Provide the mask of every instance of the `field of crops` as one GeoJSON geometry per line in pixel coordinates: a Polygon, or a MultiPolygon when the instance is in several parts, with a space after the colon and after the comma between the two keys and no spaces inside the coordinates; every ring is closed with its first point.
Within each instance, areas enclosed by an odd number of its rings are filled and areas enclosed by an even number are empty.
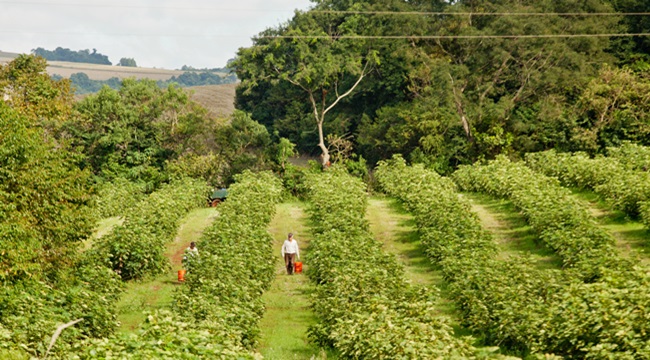
{"type": "MultiPolygon", "coordinates": [[[[410,266],[370,233],[367,217],[368,185],[336,166],[324,172],[313,171],[306,176],[309,221],[303,220],[313,234],[306,258],[308,283],[298,282],[304,292],[294,294],[310,304],[309,328],[303,340],[323,349],[322,358],[377,359],[515,359],[650,359],[650,269],[616,247],[613,235],[597,221],[588,205],[575,192],[588,190],[631,220],[647,218],[648,198],[645,148],[610,149],[612,156],[592,159],[583,154],[536,153],[517,163],[500,156],[496,160],[459,168],[451,177],[444,177],[419,165],[409,166],[400,156],[379,164],[374,173],[380,191],[401,201],[417,227],[417,244],[428,257],[430,271],[442,274],[442,285],[413,284],[406,278],[410,266]],[[507,202],[528,224],[538,246],[556,254],[558,264],[538,267],[530,253],[502,255],[494,235],[471,208],[470,192],[507,202]],[[438,308],[442,299],[453,305],[453,321],[438,308]]],[[[272,172],[244,173],[237,176],[228,197],[197,241],[201,257],[187,263],[186,283],[173,289],[169,303],[144,314],[143,321],[133,329],[119,329],[117,302],[131,295],[125,288],[168,273],[170,264],[167,250],[180,228],[185,215],[203,204],[207,189],[201,181],[179,179],[150,194],[127,182],[107,184],[101,188],[95,211],[98,218],[122,219],[84,249],[77,268],[83,281],[71,289],[52,289],[22,280],[29,291],[18,297],[15,289],[6,289],[1,310],[4,317],[0,326],[0,356],[10,359],[44,358],[169,359],[231,358],[260,359],[260,340],[273,324],[261,322],[267,308],[263,295],[273,283],[288,281],[276,272],[277,250],[268,229],[283,192],[281,182],[272,172]],[[50,336],[61,323],[81,320],[63,331],[50,349],[50,336]],[[37,292],[48,295],[33,302],[37,292]]],[[[634,256],[647,259],[650,255],[639,249],[634,256]]]]}

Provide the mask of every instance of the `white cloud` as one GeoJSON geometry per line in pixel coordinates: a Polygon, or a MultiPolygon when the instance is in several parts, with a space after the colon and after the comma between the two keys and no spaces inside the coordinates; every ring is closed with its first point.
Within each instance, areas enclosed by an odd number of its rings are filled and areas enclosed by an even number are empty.
{"type": "Polygon", "coordinates": [[[123,57],[134,58],[139,66],[174,69],[186,65],[198,67],[223,67],[227,60],[234,57],[238,48],[252,45],[249,39],[268,27],[276,26],[289,19],[295,9],[306,9],[312,5],[309,0],[241,0],[233,2],[210,2],[195,0],[138,0],[134,1],[118,0],[109,2],[93,0],[46,0],[0,1],[0,51],[27,53],[38,46],[50,50],[60,46],[74,50],[95,49],[116,63],[123,57]]]}

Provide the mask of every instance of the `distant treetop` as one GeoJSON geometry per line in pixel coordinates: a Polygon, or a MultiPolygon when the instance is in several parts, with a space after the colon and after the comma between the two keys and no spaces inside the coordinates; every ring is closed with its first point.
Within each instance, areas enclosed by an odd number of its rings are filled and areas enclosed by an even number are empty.
{"type": "Polygon", "coordinates": [[[75,51],[65,48],[57,47],[53,52],[40,47],[31,51],[32,53],[42,57],[49,61],[61,61],[85,63],[112,65],[107,56],[99,53],[94,48],[91,53],[89,49],[75,51]]]}

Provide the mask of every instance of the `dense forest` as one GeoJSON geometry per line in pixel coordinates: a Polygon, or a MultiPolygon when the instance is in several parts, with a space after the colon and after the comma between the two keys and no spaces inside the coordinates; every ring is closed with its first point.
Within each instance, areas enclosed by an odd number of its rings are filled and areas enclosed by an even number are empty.
{"type": "Polygon", "coordinates": [[[642,0],[534,1],[495,0],[431,1],[328,1],[315,1],[312,10],[296,13],[287,23],[261,32],[250,48],[242,48],[232,66],[242,82],[237,94],[236,105],[268,128],[296,143],[300,150],[316,154],[334,149],[333,143],[348,142],[355,152],[372,163],[400,152],[411,161],[424,163],[442,172],[448,172],[457,166],[504,153],[518,158],[523,153],[554,148],[561,151],[583,150],[593,154],[628,140],[650,145],[650,119],[648,109],[650,59],[648,55],[650,40],[647,36],[592,36],[599,34],[647,33],[650,29],[650,17],[619,14],[648,12],[650,4],[642,0]],[[322,122],[324,138],[330,136],[330,143],[319,139],[318,122],[322,122]],[[486,13],[517,13],[517,16],[491,15],[486,13]]]}

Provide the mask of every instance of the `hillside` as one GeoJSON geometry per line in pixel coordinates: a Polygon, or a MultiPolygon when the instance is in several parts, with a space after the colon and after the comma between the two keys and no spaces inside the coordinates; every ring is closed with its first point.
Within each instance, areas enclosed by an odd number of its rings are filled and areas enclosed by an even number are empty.
{"type": "MultiPolygon", "coordinates": [[[[80,72],[86,73],[91,80],[106,80],[110,78],[115,77],[122,79],[130,77],[134,77],[138,79],[148,78],[154,80],[166,80],[184,73],[184,71],[137,67],[137,68],[81,63],[50,61],[52,62],[48,62],[47,72],[51,75],[57,74],[65,78],[69,78],[72,74],[80,72]]],[[[227,116],[233,112],[236,84],[226,84],[224,85],[211,85],[188,87],[187,90],[192,94],[192,98],[206,108],[211,116],[227,116]]],[[[6,64],[19,55],[19,54],[0,51],[0,65],[6,64]]],[[[78,95],[77,100],[82,99],[85,95],[78,95]]]]}
{"type": "MultiPolygon", "coordinates": [[[[167,80],[174,76],[178,76],[184,73],[184,71],[152,68],[134,67],[126,67],[72,62],[52,61],[48,61],[47,73],[51,75],[59,75],[65,78],[69,78],[72,74],[82,72],[86,74],[92,80],[107,80],[114,77],[121,79],[132,77],[139,79],[147,78],[154,80],[167,80]]],[[[19,55],[19,54],[0,51],[0,64],[5,64],[9,62],[19,55]]]]}
{"type": "Polygon", "coordinates": [[[222,85],[212,85],[189,87],[185,89],[190,92],[192,99],[206,108],[211,116],[219,117],[230,115],[234,110],[235,89],[238,84],[224,84],[222,85]]]}

